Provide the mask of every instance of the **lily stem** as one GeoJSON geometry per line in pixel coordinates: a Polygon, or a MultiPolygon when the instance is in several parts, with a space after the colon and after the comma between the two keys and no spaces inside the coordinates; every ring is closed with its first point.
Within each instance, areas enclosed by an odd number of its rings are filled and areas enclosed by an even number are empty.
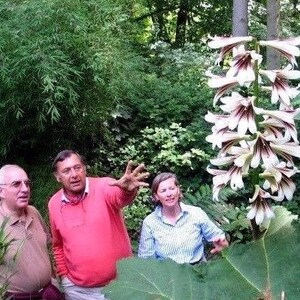
{"type": "Polygon", "coordinates": [[[260,237],[262,233],[260,229],[260,226],[256,224],[255,219],[256,218],[254,218],[250,220],[252,229],[252,234],[253,240],[258,240],[260,237]]]}

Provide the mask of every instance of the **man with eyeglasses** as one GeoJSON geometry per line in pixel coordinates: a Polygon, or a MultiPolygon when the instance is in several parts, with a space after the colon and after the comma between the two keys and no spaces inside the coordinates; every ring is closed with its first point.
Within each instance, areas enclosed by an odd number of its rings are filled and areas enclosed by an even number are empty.
{"type": "Polygon", "coordinates": [[[132,203],[140,186],[149,186],[144,180],[150,175],[143,170],[145,165],[141,164],[134,168],[132,162],[128,163],[125,173],[119,180],[107,177],[86,177],[86,164],[84,158],[76,152],[71,150],[64,150],[55,157],[52,165],[55,178],[63,187],[49,201],[49,213],[52,236],[54,256],[58,275],[61,277],[66,300],[102,300],[107,298],[101,289],[116,277],[116,262],[121,259],[132,255],[130,241],[122,216],[122,208],[132,203]]]}
{"type": "Polygon", "coordinates": [[[19,165],[4,165],[0,170],[0,227],[3,223],[4,233],[9,244],[3,261],[0,262],[0,288],[5,288],[7,283],[7,292],[4,296],[4,299],[39,299],[54,300],[63,299],[63,295],[60,292],[51,282],[52,272],[52,268],[48,250],[49,235],[45,223],[37,209],[29,204],[31,193],[30,186],[30,182],[26,173],[19,165]]]}

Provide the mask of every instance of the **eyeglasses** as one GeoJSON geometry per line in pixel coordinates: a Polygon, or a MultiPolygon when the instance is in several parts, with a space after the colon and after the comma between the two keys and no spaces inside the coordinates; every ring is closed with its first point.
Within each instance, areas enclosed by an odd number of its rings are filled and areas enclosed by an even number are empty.
{"type": "Polygon", "coordinates": [[[20,189],[22,185],[23,182],[24,184],[27,188],[30,188],[31,184],[31,181],[30,180],[26,180],[24,181],[14,181],[10,183],[0,183],[0,185],[9,185],[11,188],[20,189]]]}

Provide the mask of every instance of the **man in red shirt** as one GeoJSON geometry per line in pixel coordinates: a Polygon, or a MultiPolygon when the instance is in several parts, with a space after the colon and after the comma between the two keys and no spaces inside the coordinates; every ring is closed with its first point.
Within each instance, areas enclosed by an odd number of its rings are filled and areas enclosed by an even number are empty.
{"type": "Polygon", "coordinates": [[[62,187],[56,194],[52,196],[48,204],[54,256],[58,274],[62,279],[62,285],[64,289],[66,300],[106,299],[100,288],[104,286],[116,277],[116,262],[121,259],[132,255],[130,240],[122,216],[122,208],[132,203],[139,187],[148,185],[144,180],[148,177],[148,173],[144,171],[144,165],[140,164],[133,170],[132,161],[128,163],[124,175],[118,180],[107,177],[96,178],[86,177],[86,166],[84,158],[76,152],[71,150],[63,150],[55,158],[53,164],[54,175],[57,181],[61,183],[62,187]]]}

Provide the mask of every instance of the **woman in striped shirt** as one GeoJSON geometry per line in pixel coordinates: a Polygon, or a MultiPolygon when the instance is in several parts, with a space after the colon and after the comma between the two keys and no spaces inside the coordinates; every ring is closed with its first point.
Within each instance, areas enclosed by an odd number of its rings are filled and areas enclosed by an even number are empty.
{"type": "Polygon", "coordinates": [[[152,185],[152,195],[153,201],[157,204],[155,210],[144,219],[139,243],[138,256],[144,258],[171,259],[178,263],[186,263],[195,264],[206,260],[204,253],[204,248],[203,239],[214,244],[211,253],[216,253],[228,246],[228,242],[223,231],[213,222],[209,218],[205,212],[199,207],[184,204],[180,201],[183,197],[176,174],[170,173],[161,173],[154,178],[152,185]]]}

